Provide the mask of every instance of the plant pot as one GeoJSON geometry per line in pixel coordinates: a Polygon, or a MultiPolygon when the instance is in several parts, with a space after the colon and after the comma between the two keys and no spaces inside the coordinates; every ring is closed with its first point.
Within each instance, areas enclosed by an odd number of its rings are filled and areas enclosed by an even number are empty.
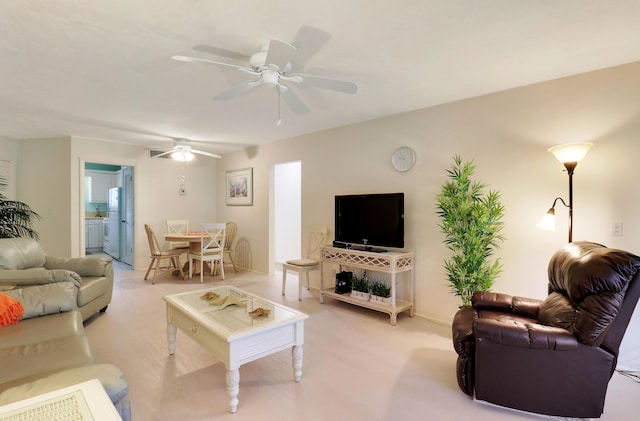
{"type": "Polygon", "coordinates": [[[390,304],[391,302],[391,298],[389,297],[384,297],[371,294],[371,301],[374,301],[380,303],[386,304],[390,304]]]}
{"type": "Polygon", "coordinates": [[[370,300],[371,294],[367,292],[368,293],[366,293],[359,291],[352,290],[351,293],[351,297],[367,301],[370,300]]]}

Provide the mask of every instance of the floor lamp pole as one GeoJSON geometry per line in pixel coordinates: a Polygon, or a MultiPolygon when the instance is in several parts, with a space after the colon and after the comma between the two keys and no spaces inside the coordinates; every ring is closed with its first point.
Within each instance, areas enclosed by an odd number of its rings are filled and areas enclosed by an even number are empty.
{"type": "Polygon", "coordinates": [[[565,162],[564,165],[567,170],[569,178],[569,214],[568,242],[571,243],[572,241],[573,216],[573,176],[574,170],[578,162],[565,162]]]}

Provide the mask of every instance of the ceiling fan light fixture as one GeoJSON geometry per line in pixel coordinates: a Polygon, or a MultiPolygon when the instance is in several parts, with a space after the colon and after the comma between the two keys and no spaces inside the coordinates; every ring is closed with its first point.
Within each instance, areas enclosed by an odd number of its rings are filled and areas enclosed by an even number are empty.
{"type": "Polygon", "coordinates": [[[251,67],[255,69],[258,69],[264,66],[266,61],[267,54],[267,50],[265,49],[261,51],[252,55],[249,62],[251,67]]]}
{"type": "Polygon", "coordinates": [[[190,151],[186,150],[176,150],[175,152],[171,153],[171,158],[177,161],[184,162],[188,162],[194,159],[194,156],[190,151]]]}
{"type": "Polygon", "coordinates": [[[262,79],[261,79],[263,84],[270,87],[275,87],[279,82],[279,76],[276,71],[266,70],[262,72],[262,79]]]}

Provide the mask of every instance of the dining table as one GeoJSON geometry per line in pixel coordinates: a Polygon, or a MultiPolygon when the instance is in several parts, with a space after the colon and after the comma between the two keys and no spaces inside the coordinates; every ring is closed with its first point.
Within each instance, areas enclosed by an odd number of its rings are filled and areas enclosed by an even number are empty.
{"type": "MultiPolygon", "coordinates": [[[[186,233],[176,233],[166,234],[164,238],[167,242],[185,242],[189,244],[188,254],[200,254],[202,233],[200,232],[188,232],[186,233]]],[[[189,258],[182,268],[185,278],[188,277],[189,269],[189,258]]],[[[200,261],[196,260],[193,274],[196,275],[200,273],[200,261]]],[[[202,262],[204,267],[205,273],[210,273],[210,268],[208,262],[202,262]]],[[[175,270],[172,275],[179,275],[179,271],[175,270]]],[[[208,239],[209,237],[205,232],[205,238],[208,239]]]]}

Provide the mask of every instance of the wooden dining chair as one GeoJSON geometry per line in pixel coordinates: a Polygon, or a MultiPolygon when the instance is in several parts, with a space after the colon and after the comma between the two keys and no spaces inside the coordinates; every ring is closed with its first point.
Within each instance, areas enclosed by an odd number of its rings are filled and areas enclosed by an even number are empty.
{"type": "Polygon", "coordinates": [[[213,276],[215,267],[219,264],[221,276],[224,281],[224,271],[223,258],[226,233],[226,223],[203,223],[201,226],[201,248],[199,253],[189,253],[189,278],[192,278],[193,272],[193,264],[194,260],[200,261],[201,265],[200,272],[200,282],[203,283],[204,263],[209,261],[211,274],[213,276]]]}
{"type": "MultiPolygon", "coordinates": [[[[169,219],[166,221],[167,227],[167,234],[172,234],[189,233],[189,219],[169,219]]],[[[170,241],[169,245],[171,249],[189,249],[189,242],[174,242],[170,241]]]]}
{"type": "Polygon", "coordinates": [[[145,228],[148,239],[150,251],[150,256],[151,260],[149,266],[143,280],[147,280],[149,274],[155,263],[155,267],[152,280],[152,284],[155,284],[155,281],[158,270],[178,270],[181,276],[184,277],[184,274],[180,265],[179,257],[185,251],[177,249],[162,250],[152,228],[149,225],[145,224],[145,228]],[[168,264],[165,266],[161,266],[162,262],[168,260],[168,264]]]}
{"type": "Polygon", "coordinates": [[[282,264],[282,295],[285,296],[286,281],[287,271],[294,271],[298,273],[298,300],[302,301],[302,288],[305,275],[306,275],[307,290],[309,287],[309,273],[315,271],[319,271],[320,267],[319,257],[320,251],[320,246],[325,244],[327,233],[327,228],[323,228],[309,233],[309,244],[306,258],[289,260],[282,264]]]}
{"type": "Polygon", "coordinates": [[[226,223],[226,239],[224,245],[224,254],[228,256],[231,263],[236,273],[237,271],[235,264],[233,260],[233,252],[232,248],[235,238],[237,231],[237,225],[234,221],[230,221],[226,223]]]}

